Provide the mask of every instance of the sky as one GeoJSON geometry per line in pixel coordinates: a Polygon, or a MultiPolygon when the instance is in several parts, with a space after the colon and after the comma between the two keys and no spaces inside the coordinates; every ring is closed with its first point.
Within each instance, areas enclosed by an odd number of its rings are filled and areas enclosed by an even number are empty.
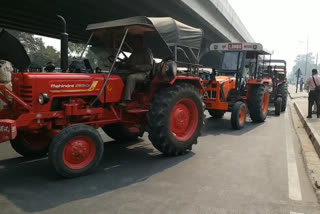
{"type": "Polygon", "coordinates": [[[319,10],[320,6],[320,0],[305,0],[301,1],[295,0],[228,0],[231,5],[238,15],[255,41],[256,42],[263,44],[264,48],[275,52],[272,58],[276,59],[285,59],[288,64],[288,71],[291,71],[293,66],[296,55],[301,54],[305,54],[307,51],[307,41],[309,37],[309,52],[313,52],[315,54],[319,53],[319,64],[320,62],[320,24],[319,20],[320,16],[319,10]]]}
{"type": "MultiPolygon", "coordinates": [[[[295,57],[299,54],[305,54],[307,51],[307,41],[309,37],[309,52],[313,52],[315,54],[320,53],[320,22],[317,21],[320,19],[319,7],[320,9],[320,0],[305,0],[301,1],[295,0],[228,0],[255,41],[262,44],[267,49],[274,52],[273,59],[285,59],[288,63],[288,71],[291,71],[294,64],[295,57]]],[[[60,48],[60,42],[56,39],[44,38],[45,44],[54,46],[58,51],[60,48]]],[[[320,62],[320,56],[319,57],[319,64],[320,62]]]]}

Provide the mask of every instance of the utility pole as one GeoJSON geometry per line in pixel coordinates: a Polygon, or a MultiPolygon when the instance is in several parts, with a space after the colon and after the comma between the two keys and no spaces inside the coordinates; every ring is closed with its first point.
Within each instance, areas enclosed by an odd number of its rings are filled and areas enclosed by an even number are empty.
{"type": "Polygon", "coordinates": [[[308,77],[307,76],[308,63],[308,59],[309,45],[309,38],[307,38],[307,49],[306,56],[305,71],[304,78],[308,77]]]}

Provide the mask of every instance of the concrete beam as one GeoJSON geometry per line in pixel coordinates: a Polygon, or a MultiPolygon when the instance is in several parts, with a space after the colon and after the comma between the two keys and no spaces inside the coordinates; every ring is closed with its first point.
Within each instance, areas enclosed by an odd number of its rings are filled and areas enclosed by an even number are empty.
{"type": "Polygon", "coordinates": [[[197,1],[193,0],[179,0],[187,7],[194,12],[199,15],[201,22],[218,35],[225,41],[238,42],[254,42],[254,40],[247,30],[242,22],[227,0],[201,0],[197,1]]]}

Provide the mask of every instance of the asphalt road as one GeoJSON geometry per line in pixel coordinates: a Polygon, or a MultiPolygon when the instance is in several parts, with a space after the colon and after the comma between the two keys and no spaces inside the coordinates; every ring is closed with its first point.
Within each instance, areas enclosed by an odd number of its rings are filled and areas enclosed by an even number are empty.
{"type": "Polygon", "coordinates": [[[235,131],[230,128],[230,114],[225,115],[225,119],[217,120],[208,117],[203,135],[192,151],[184,156],[169,158],[163,156],[152,147],[146,134],[139,143],[119,145],[105,136],[105,153],[101,166],[95,174],[74,179],[60,179],[49,166],[47,158],[35,160],[28,160],[15,153],[8,143],[0,144],[0,213],[55,213],[59,214],[106,213],[160,213],[242,213],[246,214],[255,213],[305,213],[320,213],[320,209],[311,185],[306,174],[300,153],[300,147],[297,137],[293,128],[290,114],[286,113],[279,117],[269,116],[266,122],[259,124],[249,122],[243,130],[235,131]]]}

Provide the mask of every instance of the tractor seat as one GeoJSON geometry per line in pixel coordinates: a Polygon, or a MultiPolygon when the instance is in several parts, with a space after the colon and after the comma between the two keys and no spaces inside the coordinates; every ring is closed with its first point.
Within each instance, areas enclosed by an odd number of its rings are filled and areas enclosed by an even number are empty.
{"type": "Polygon", "coordinates": [[[147,48],[140,48],[140,49],[133,51],[133,52],[129,58],[128,62],[130,66],[130,70],[133,70],[133,72],[141,72],[146,73],[147,78],[146,78],[144,82],[140,82],[140,84],[146,84],[150,82],[152,80],[154,71],[155,63],[153,59],[153,55],[151,49],[147,48]]]}

